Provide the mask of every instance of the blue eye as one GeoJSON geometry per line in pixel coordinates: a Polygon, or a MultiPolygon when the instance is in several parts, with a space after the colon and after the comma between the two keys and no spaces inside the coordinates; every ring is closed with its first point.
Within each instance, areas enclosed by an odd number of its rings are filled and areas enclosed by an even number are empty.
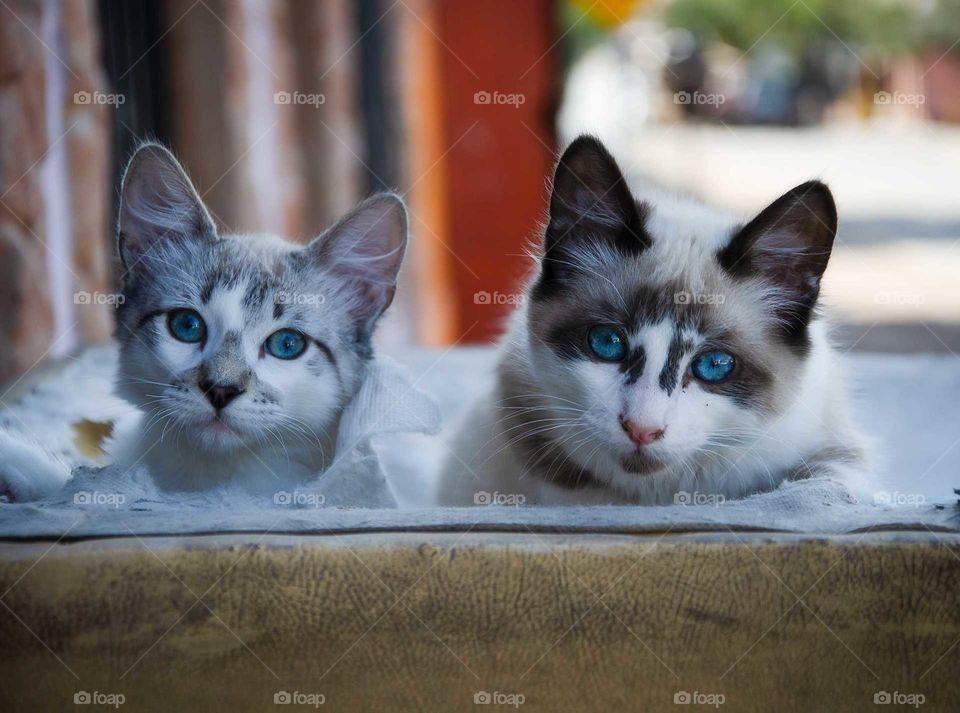
{"type": "Polygon", "coordinates": [[[691,365],[691,371],[698,378],[706,382],[713,383],[721,382],[730,376],[735,367],[735,359],[733,355],[722,351],[713,351],[702,354],[694,359],[691,365]]]}
{"type": "Polygon", "coordinates": [[[591,350],[600,360],[613,362],[619,361],[625,357],[627,349],[626,340],[619,330],[608,326],[596,326],[591,328],[588,334],[588,343],[591,350]]]}
{"type": "Polygon", "coordinates": [[[167,319],[168,328],[173,337],[182,342],[191,343],[199,342],[206,337],[206,325],[202,318],[196,311],[188,309],[178,309],[170,312],[167,319]]]}
{"type": "Polygon", "coordinates": [[[296,331],[289,329],[281,329],[269,336],[265,343],[265,348],[268,353],[277,358],[287,360],[294,359],[298,357],[305,351],[307,344],[306,340],[302,334],[296,331]]]}

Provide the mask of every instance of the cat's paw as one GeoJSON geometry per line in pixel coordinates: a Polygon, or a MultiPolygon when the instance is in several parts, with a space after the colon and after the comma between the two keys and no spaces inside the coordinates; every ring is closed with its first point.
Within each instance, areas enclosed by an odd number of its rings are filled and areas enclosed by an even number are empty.
{"type": "Polygon", "coordinates": [[[6,433],[0,433],[0,500],[8,502],[22,502],[42,499],[58,493],[70,477],[70,468],[41,449],[39,445],[26,442],[6,433]]]}

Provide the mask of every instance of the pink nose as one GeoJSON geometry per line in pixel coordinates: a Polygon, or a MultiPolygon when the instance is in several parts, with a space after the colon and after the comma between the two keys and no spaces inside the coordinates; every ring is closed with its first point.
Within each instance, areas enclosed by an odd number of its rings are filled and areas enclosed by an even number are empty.
{"type": "Polygon", "coordinates": [[[645,446],[663,438],[665,428],[646,427],[640,426],[627,419],[621,417],[620,422],[621,426],[632,442],[639,446],[645,446]]]}

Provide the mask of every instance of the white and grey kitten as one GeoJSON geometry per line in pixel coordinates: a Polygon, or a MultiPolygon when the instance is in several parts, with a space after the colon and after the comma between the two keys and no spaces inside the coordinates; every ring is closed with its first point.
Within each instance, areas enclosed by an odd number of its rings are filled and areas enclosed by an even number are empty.
{"type": "MultiPolygon", "coordinates": [[[[145,465],[160,488],[173,491],[196,490],[227,483],[266,493],[319,474],[331,461],[341,412],[362,383],[365,364],[372,358],[371,339],[377,320],[392,300],[408,236],[405,206],[395,194],[380,194],[369,199],[311,243],[301,247],[269,235],[221,235],[183,169],[169,151],[156,144],[144,144],[132,157],[123,180],[118,242],[125,275],[116,335],[120,350],[116,391],[143,414],[122,427],[109,452],[112,461],[123,466],[145,465]]],[[[17,455],[0,468],[0,486],[16,499],[39,498],[60,487],[69,475],[65,468],[6,436],[0,450],[17,455]]]]}
{"type": "Polygon", "coordinates": [[[861,439],[849,420],[838,359],[817,306],[820,280],[829,258],[838,222],[832,194],[824,184],[813,180],[786,193],[745,224],[689,199],[651,193],[635,199],[614,159],[597,139],[583,136],[572,143],[557,165],[539,267],[503,341],[495,391],[475,407],[456,435],[439,490],[442,504],[471,505],[480,491],[523,495],[528,504],[628,503],[665,504],[709,496],[738,497],[775,488],[785,480],[832,474],[858,481],[865,472],[861,439]]]}

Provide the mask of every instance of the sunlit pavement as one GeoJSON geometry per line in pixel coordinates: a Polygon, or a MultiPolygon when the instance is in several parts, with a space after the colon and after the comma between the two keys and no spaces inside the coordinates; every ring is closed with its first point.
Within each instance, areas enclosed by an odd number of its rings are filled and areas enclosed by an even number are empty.
{"type": "Polygon", "coordinates": [[[840,340],[859,349],[885,351],[952,351],[960,354],[960,262],[960,128],[920,123],[877,123],[798,129],[683,124],[645,127],[621,151],[627,172],[647,175],[664,184],[749,215],[791,187],[815,177],[827,182],[833,191],[840,210],[840,231],[825,281],[824,296],[839,324],[840,340]]]}

